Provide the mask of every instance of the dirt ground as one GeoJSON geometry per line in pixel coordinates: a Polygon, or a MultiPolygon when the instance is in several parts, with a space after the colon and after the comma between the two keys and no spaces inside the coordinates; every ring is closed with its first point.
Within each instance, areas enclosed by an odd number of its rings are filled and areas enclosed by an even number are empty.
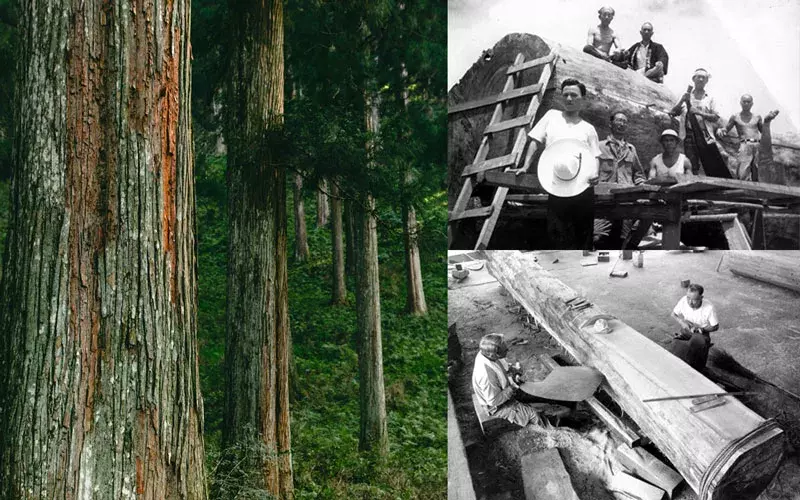
{"type": "MultiPolygon", "coordinates": [[[[484,268],[471,272],[469,278],[459,283],[450,279],[449,322],[456,322],[464,366],[451,376],[450,387],[478,498],[493,500],[523,497],[520,462],[523,455],[548,448],[558,448],[577,495],[584,500],[614,500],[622,497],[607,490],[612,475],[622,469],[613,452],[620,443],[584,405],[579,405],[574,415],[557,428],[507,426],[490,430],[488,437],[482,435],[471,401],[471,373],[480,338],[487,333],[504,333],[508,342],[518,338],[528,342],[510,347],[508,360],[512,363],[519,361],[525,369],[525,379],[543,379],[549,371],[535,357],[540,354],[564,355],[559,346],[545,331],[538,328],[484,268]]],[[[593,302],[654,340],[665,344],[670,331],[669,314],[672,306],[684,292],[679,283],[683,274],[676,274],[674,268],[683,269],[697,282],[703,279],[707,297],[714,297],[714,304],[735,326],[725,327],[726,336],[719,342],[745,366],[768,380],[795,388],[800,386],[795,359],[800,353],[800,343],[790,335],[798,323],[799,312],[789,307],[792,297],[767,285],[737,282],[742,278],[730,278],[722,265],[718,277],[700,271],[710,267],[714,271],[721,253],[658,255],[645,255],[645,269],[653,272],[608,283],[608,272],[613,261],[604,269],[604,263],[587,273],[579,264],[581,252],[538,252],[539,262],[547,268],[563,267],[554,271],[560,279],[593,302]],[[745,336],[747,325],[757,321],[762,326],[755,332],[760,341],[740,343],[745,336]],[[744,308],[740,302],[754,296],[759,298],[758,304],[744,308]],[[776,356],[778,366],[763,362],[763,356],[776,356]],[[762,344],[779,343],[771,349],[762,344]]],[[[746,381],[748,390],[760,391],[758,396],[743,402],[766,418],[777,418],[794,442],[799,433],[793,432],[799,414],[780,392],[762,384],[746,381]]],[[[800,500],[800,465],[797,452],[790,446],[784,463],[768,489],[760,496],[758,500],[800,500]]],[[[478,267],[480,254],[451,255],[451,261],[462,261],[464,266],[478,267]]],[[[698,498],[684,482],[673,498],[687,500],[698,498]]],[[[617,269],[626,270],[630,262],[619,263],[617,269]]],[[[658,450],[651,447],[650,451],[659,456],[658,450]]]]}

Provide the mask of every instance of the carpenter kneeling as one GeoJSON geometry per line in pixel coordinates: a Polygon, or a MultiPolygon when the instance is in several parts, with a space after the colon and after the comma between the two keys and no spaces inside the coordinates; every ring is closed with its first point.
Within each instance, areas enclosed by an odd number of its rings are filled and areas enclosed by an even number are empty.
{"type": "Polygon", "coordinates": [[[697,370],[702,372],[705,368],[711,343],[710,333],[719,330],[719,324],[715,310],[712,304],[703,298],[704,288],[697,284],[691,284],[686,295],[680,299],[673,311],[672,316],[680,325],[681,329],[679,333],[675,333],[673,341],[669,348],[672,353],[697,370]]]}
{"type": "Polygon", "coordinates": [[[504,419],[521,426],[533,423],[542,426],[545,422],[542,417],[553,417],[560,418],[570,413],[569,408],[555,404],[540,402],[533,402],[537,399],[519,390],[521,372],[510,366],[505,358],[509,350],[502,335],[493,333],[485,336],[480,341],[479,352],[476,356],[472,379],[473,388],[478,404],[482,405],[490,416],[504,419]]]}

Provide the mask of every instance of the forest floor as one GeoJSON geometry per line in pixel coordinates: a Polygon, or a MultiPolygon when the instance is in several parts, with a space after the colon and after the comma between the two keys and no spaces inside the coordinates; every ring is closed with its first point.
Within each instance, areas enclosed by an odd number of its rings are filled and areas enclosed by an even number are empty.
{"type": "MultiPolygon", "coordinates": [[[[449,323],[456,322],[464,366],[450,381],[450,388],[476,491],[487,500],[517,498],[522,494],[521,457],[529,452],[557,447],[578,497],[602,500],[612,500],[616,497],[607,489],[613,473],[622,469],[613,452],[619,443],[596,417],[579,404],[577,414],[555,429],[504,427],[505,432],[489,431],[489,438],[482,435],[471,401],[471,373],[480,338],[489,332],[504,333],[507,340],[522,338],[528,344],[511,346],[508,357],[510,363],[519,361],[525,370],[525,379],[542,379],[548,371],[535,356],[543,354],[558,356],[564,352],[545,330],[538,329],[512,297],[508,295],[484,267],[459,283],[449,278],[449,323]]],[[[720,254],[668,257],[665,252],[657,258],[681,260],[678,267],[687,271],[688,275],[667,274],[665,261],[662,276],[651,252],[645,255],[645,270],[664,279],[660,289],[642,285],[630,287],[631,283],[621,279],[609,284],[608,273],[613,262],[583,269],[579,264],[581,252],[538,252],[540,264],[551,269],[561,264],[565,269],[555,273],[564,282],[608,312],[616,315],[652,339],[665,344],[671,326],[668,322],[672,306],[684,292],[679,283],[681,277],[690,276],[700,282],[701,274],[692,272],[694,264],[704,269],[709,262],[713,272],[720,254]],[[659,299],[671,304],[665,313],[651,303],[659,299]],[[637,325],[637,321],[650,321],[650,326],[637,325]],[[631,302],[639,304],[639,308],[628,308],[631,302]],[[677,290],[671,290],[674,280],[677,290]],[[606,277],[601,287],[601,276],[606,277]]],[[[792,421],[792,403],[773,389],[761,384],[754,384],[747,389],[759,391],[760,395],[748,402],[753,410],[765,417],[776,417],[792,439],[797,437],[796,420],[792,421]]],[[[772,499],[791,500],[800,490],[800,465],[796,451],[791,446],[785,461],[769,488],[760,496],[760,500],[772,499]]],[[[757,317],[757,311],[729,302],[732,290],[726,289],[727,300],[712,300],[724,313],[731,312],[726,322],[744,328],[742,316],[757,317]]],[[[765,301],[765,308],[790,309],[773,301],[785,291],[758,290],[765,301]]],[[[769,372],[769,376],[785,382],[793,377],[794,362],[769,372]]],[[[677,500],[695,500],[696,494],[684,483],[675,491],[677,500]]],[[[702,276],[708,297],[715,297],[713,276],[702,276]]],[[[467,261],[466,265],[475,265],[468,260],[481,256],[474,254],[451,255],[451,260],[467,261]]],[[[795,311],[787,311],[762,326],[780,324],[795,311]]],[[[766,378],[765,374],[746,364],[749,359],[735,354],[739,361],[766,378]]],[[[726,348],[730,352],[735,339],[727,339],[726,348]]],[[[618,265],[618,269],[631,271],[627,263],[618,265]]],[[[787,362],[799,352],[785,353],[787,362]]],[[[666,461],[654,447],[648,450],[666,461]]],[[[789,343],[787,339],[781,349],[787,349],[789,343]]]]}

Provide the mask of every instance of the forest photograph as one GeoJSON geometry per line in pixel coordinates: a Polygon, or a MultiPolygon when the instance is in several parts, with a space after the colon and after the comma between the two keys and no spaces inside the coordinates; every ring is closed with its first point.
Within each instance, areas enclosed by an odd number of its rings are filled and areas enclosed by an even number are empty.
{"type": "Polygon", "coordinates": [[[446,3],[436,2],[290,0],[286,1],[141,0],[137,2],[0,0],[0,378],[0,499],[348,499],[444,499],[447,474],[445,373],[446,287],[446,3]]]}

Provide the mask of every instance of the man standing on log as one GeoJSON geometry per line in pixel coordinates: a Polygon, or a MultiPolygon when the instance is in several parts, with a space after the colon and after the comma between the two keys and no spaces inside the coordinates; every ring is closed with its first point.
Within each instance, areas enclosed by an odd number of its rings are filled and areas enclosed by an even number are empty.
{"type": "Polygon", "coordinates": [[[682,331],[673,334],[674,338],[668,349],[673,354],[678,357],[698,371],[702,372],[705,368],[708,356],[708,352],[711,345],[710,333],[719,330],[719,324],[715,310],[712,304],[703,298],[704,288],[698,284],[691,284],[686,295],[681,298],[673,310],[672,316],[680,325],[682,331]]]}
{"type": "MultiPolygon", "coordinates": [[[[611,116],[610,126],[611,134],[604,140],[599,143],[601,154],[599,158],[599,181],[628,185],[638,185],[645,182],[646,177],[635,147],[625,140],[628,121],[627,116],[622,112],[614,112],[611,116]]],[[[612,248],[619,249],[626,237],[633,228],[635,220],[631,219],[608,221],[604,219],[599,219],[610,226],[608,234],[599,236],[595,244],[596,248],[608,249],[612,248]]],[[[628,239],[629,244],[639,242],[633,242],[628,239]]]]}
{"type": "Polygon", "coordinates": [[[521,375],[520,371],[510,366],[505,358],[508,352],[508,348],[501,334],[491,333],[482,338],[479,345],[479,352],[476,356],[472,379],[473,390],[479,403],[484,407],[489,415],[498,418],[502,418],[520,426],[525,426],[531,423],[539,425],[543,424],[540,414],[549,417],[562,417],[569,413],[569,409],[559,405],[541,402],[524,401],[527,395],[520,391],[517,381],[521,375]]]}
{"type": "Polygon", "coordinates": [[[628,65],[625,60],[625,52],[621,50],[622,44],[619,38],[610,27],[610,22],[614,19],[615,12],[613,8],[605,6],[598,11],[600,22],[598,26],[590,28],[587,35],[587,41],[583,51],[593,56],[607,61],[624,68],[628,65]],[[617,50],[612,53],[612,46],[617,46],[617,50]]]}
{"type": "Polygon", "coordinates": [[[741,180],[758,180],[758,169],[760,142],[763,124],[771,122],[778,114],[778,110],[771,111],[763,118],[759,115],[754,115],[751,111],[754,99],[748,94],[744,94],[740,100],[741,112],[731,116],[725,128],[720,128],[717,133],[719,138],[725,137],[735,125],[740,143],[737,157],[731,161],[731,172],[734,177],[741,180]]]}
{"type": "MultiPolygon", "coordinates": [[[[562,139],[571,139],[579,141],[585,145],[593,158],[600,157],[599,141],[595,128],[580,117],[586,93],[586,86],[575,79],[569,78],[562,81],[561,88],[564,111],[551,109],[540,119],[528,134],[531,139],[522,168],[516,171],[517,175],[527,172],[531,165],[535,153],[543,144],[546,148],[562,139]]],[[[590,162],[591,170],[587,175],[588,185],[586,189],[574,196],[558,196],[551,193],[547,202],[547,227],[550,249],[592,249],[594,212],[594,191],[592,187],[599,181],[597,160],[590,162]]]]}
{"type": "MultiPolygon", "coordinates": [[[[695,131],[698,137],[704,137],[706,141],[714,142],[714,126],[720,119],[714,100],[706,91],[705,87],[711,75],[704,68],[698,68],[694,73],[692,79],[695,88],[690,87],[669,113],[674,116],[680,115],[686,111],[685,126],[684,152],[691,162],[694,175],[699,173],[701,164],[698,149],[698,139],[695,135],[695,131]],[[695,130],[695,125],[699,126],[701,130],[695,130]]],[[[703,165],[704,171],[709,169],[707,165],[703,165]]]]}
{"type": "Polygon", "coordinates": [[[663,83],[663,79],[668,70],[668,54],[662,45],[651,40],[654,32],[652,24],[647,22],[641,26],[640,33],[642,40],[630,47],[626,53],[628,56],[628,64],[630,68],[642,74],[652,81],[659,83],[663,83]]]}

